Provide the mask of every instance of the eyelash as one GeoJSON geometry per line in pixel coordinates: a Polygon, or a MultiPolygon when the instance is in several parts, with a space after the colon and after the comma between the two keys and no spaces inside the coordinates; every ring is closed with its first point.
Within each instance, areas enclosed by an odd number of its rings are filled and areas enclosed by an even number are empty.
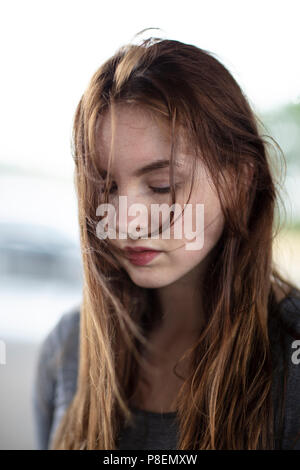
{"type": "Polygon", "coordinates": [[[169,187],[171,186],[167,187],[151,187],[150,185],[150,189],[155,193],[169,193],[171,188],[169,187]]]}
{"type": "MultiPolygon", "coordinates": [[[[155,187],[149,186],[150,189],[155,193],[165,194],[170,192],[171,188],[170,186],[166,187],[155,187]]],[[[180,184],[175,184],[175,190],[179,185],[180,184]]]]}

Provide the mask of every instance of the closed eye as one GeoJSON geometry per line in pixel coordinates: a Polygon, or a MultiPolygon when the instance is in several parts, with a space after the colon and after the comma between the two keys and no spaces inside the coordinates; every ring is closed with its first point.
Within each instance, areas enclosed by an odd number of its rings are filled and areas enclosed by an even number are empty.
{"type": "MultiPolygon", "coordinates": [[[[150,189],[155,193],[161,193],[161,194],[165,193],[169,193],[171,189],[171,187],[170,186],[162,187],[155,187],[149,186],[150,189]]],[[[110,188],[109,189],[109,193],[111,193],[118,188],[116,184],[111,184],[110,188]]],[[[176,188],[180,185],[178,184],[179,183],[175,184],[175,188],[176,188]]],[[[102,193],[104,189],[105,188],[102,188],[102,193]]]]}
{"type": "Polygon", "coordinates": [[[170,191],[170,186],[166,187],[151,187],[150,185],[150,188],[153,192],[158,193],[169,193],[170,191]]]}
{"type": "MultiPolygon", "coordinates": [[[[149,186],[151,190],[155,193],[169,193],[171,189],[171,187],[170,186],[164,187],[155,187],[149,186]]],[[[175,183],[175,189],[177,189],[180,185],[180,183],[175,183]]]]}

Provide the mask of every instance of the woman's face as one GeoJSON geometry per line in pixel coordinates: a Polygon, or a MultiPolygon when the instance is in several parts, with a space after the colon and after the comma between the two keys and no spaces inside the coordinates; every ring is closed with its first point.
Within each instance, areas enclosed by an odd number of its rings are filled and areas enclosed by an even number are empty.
{"type": "MultiPolygon", "coordinates": [[[[190,169],[193,157],[182,143],[176,151],[174,170],[174,181],[176,185],[176,202],[183,210],[185,202],[191,204],[191,216],[188,222],[192,231],[198,230],[197,238],[191,239],[187,233],[186,214],[181,220],[181,237],[174,236],[174,226],[170,226],[170,235],[165,240],[161,234],[143,239],[135,237],[131,238],[133,223],[139,215],[128,215],[119,222],[119,196],[126,196],[127,210],[135,203],[143,204],[149,214],[139,226],[144,237],[151,228],[153,235],[158,225],[151,226],[151,205],[172,204],[171,193],[160,189],[170,187],[169,174],[169,167],[165,162],[164,167],[155,168],[154,163],[170,160],[171,143],[166,125],[160,124],[142,107],[117,104],[115,113],[116,123],[114,138],[114,152],[110,170],[110,192],[108,202],[115,206],[117,237],[109,242],[123,249],[127,247],[144,247],[148,249],[159,250],[158,254],[148,262],[140,257],[128,259],[124,250],[124,256],[118,255],[119,262],[123,266],[134,283],[143,288],[161,288],[182,279],[189,279],[192,273],[196,273],[202,269],[209,254],[221,236],[224,224],[223,216],[216,192],[202,163],[198,161],[193,190],[189,201],[187,201],[191,183],[190,169]],[[187,245],[202,238],[204,245],[199,244],[188,251],[187,245]],[[203,205],[203,218],[196,214],[196,203],[203,205]],[[126,239],[119,237],[120,233],[127,237],[126,239]]],[[[108,166],[111,137],[110,110],[102,118],[96,134],[96,143],[100,161],[100,166],[104,176],[108,166]]],[[[159,222],[170,220],[164,216],[159,222]]]]}

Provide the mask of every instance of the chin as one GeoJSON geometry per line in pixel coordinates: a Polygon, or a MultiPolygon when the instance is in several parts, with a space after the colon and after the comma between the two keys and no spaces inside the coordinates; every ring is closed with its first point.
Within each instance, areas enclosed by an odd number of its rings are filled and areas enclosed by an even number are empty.
{"type": "Polygon", "coordinates": [[[160,288],[165,287],[171,284],[175,281],[174,276],[166,276],[162,277],[159,271],[155,272],[155,270],[142,268],[142,270],[137,269],[134,273],[132,270],[127,270],[128,274],[131,279],[133,283],[140,287],[145,288],[160,288]]]}
{"type": "Polygon", "coordinates": [[[164,282],[160,282],[159,280],[156,281],[152,279],[149,276],[149,279],[143,278],[136,276],[130,276],[133,283],[140,287],[145,288],[158,288],[162,287],[166,285],[164,282]]]}

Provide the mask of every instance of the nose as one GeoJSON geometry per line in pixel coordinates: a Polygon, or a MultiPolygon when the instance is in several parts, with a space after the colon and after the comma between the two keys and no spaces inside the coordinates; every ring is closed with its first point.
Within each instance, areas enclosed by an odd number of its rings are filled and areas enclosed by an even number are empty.
{"type": "Polygon", "coordinates": [[[125,195],[123,196],[119,196],[118,200],[118,204],[116,208],[116,227],[117,237],[122,238],[127,238],[136,239],[140,238],[144,235],[146,236],[148,232],[149,222],[149,211],[147,206],[142,198],[132,195],[125,195]]]}

